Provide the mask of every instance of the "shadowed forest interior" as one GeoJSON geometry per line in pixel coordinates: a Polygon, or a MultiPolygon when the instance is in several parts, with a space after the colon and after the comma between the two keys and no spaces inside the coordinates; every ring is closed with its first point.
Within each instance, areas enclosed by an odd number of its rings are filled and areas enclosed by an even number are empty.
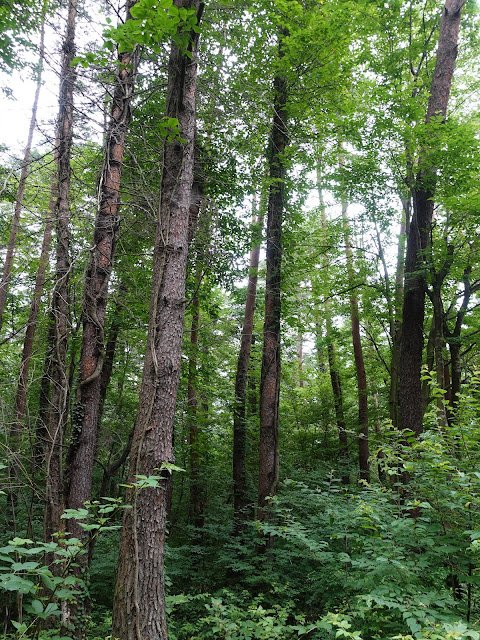
{"type": "Polygon", "coordinates": [[[0,1],[0,87],[4,128],[0,132],[0,629],[5,639],[117,640],[480,640],[480,260],[479,0],[85,0],[0,1]]]}

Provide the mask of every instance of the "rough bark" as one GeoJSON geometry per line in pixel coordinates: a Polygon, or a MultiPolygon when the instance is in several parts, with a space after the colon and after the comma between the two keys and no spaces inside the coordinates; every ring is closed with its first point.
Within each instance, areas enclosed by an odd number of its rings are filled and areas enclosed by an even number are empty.
{"type": "MultiPolygon", "coordinates": [[[[119,226],[120,186],[126,140],[131,114],[130,106],[134,88],[138,58],[138,49],[131,52],[121,52],[119,57],[109,124],[105,142],[103,166],[100,181],[97,213],[90,256],[85,278],[82,319],[83,323],[82,346],[79,367],[79,376],[73,432],[67,458],[68,474],[65,491],[67,508],[78,509],[90,498],[93,468],[97,444],[102,378],[101,374],[105,356],[104,333],[108,286],[113,266],[116,242],[119,226]]],[[[68,520],[68,529],[73,536],[83,538],[83,531],[76,520],[68,520]]],[[[130,11],[137,0],[128,0],[126,7],[126,20],[131,18],[130,11]]]]}
{"type": "MultiPolygon", "coordinates": [[[[420,154],[419,167],[413,191],[413,214],[408,234],[405,270],[405,290],[402,319],[403,325],[400,355],[400,375],[399,398],[401,421],[401,427],[419,435],[423,429],[423,416],[421,378],[421,372],[423,345],[423,327],[425,312],[425,271],[434,211],[434,201],[437,172],[429,156],[428,148],[423,148],[420,154]]],[[[440,22],[437,56],[426,116],[426,124],[431,123],[434,119],[438,122],[445,121],[457,52],[457,45],[461,13],[464,0],[446,0],[440,22]]]]}
{"type": "Polygon", "coordinates": [[[263,209],[259,210],[253,230],[252,245],[249,262],[249,273],[243,325],[237,367],[235,383],[234,417],[233,436],[233,486],[234,508],[234,531],[238,532],[242,529],[241,524],[252,513],[246,513],[249,505],[246,476],[246,447],[247,443],[246,414],[247,387],[250,357],[253,337],[256,296],[261,239],[261,232],[263,224],[263,209]]]}
{"type": "MultiPolygon", "coordinates": [[[[281,295],[282,231],[283,214],[285,206],[284,182],[286,173],[285,162],[285,151],[288,144],[287,119],[287,82],[284,76],[278,73],[274,79],[274,115],[270,142],[269,165],[270,188],[268,202],[266,265],[265,324],[264,322],[260,399],[259,483],[258,490],[258,518],[263,521],[269,517],[268,498],[275,495],[277,489],[279,468],[278,434],[280,379],[280,341],[281,295]]],[[[279,35],[278,54],[280,59],[284,58],[283,39],[287,34],[283,29],[279,35]]]]}
{"type": "MultiPolygon", "coordinates": [[[[148,338],[137,418],[132,446],[129,482],[133,482],[137,474],[159,474],[163,463],[174,462],[173,430],[177,392],[180,373],[185,302],[185,278],[188,248],[189,211],[194,173],[195,102],[197,69],[196,54],[197,36],[191,33],[189,44],[191,57],[172,45],[168,67],[167,116],[178,118],[182,141],[165,142],[164,151],[160,209],[155,242],[148,338]]],[[[125,511],[120,548],[113,616],[113,635],[121,640],[163,640],[167,638],[165,603],[164,552],[166,529],[168,480],[166,476],[157,488],[145,489],[139,492],[127,491],[127,501],[133,501],[133,509],[125,511]]],[[[203,5],[196,0],[175,0],[177,8],[194,8],[200,21],[203,5]]]]}
{"type": "Polygon", "coordinates": [[[55,284],[52,297],[53,337],[52,360],[51,364],[52,386],[51,409],[45,430],[46,444],[45,448],[46,474],[46,504],[44,526],[45,539],[49,541],[60,526],[60,517],[63,505],[62,496],[62,444],[67,412],[68,396],[68,381],[66,367],[69,317],[69,290],[68,283],[70,268],[69,246],[70,238],[69,228],[70,212],[69,204],[71,168],[70,164],[73,135],[73,120],[74,112],[73,97],[76,74],[71,64],[75,54],[75,27],[77,12],[77,0],[70,0],[68,4],[68,12],[65,37],[62,48],[62,56],[60,78],[59,113],[57,126],[58,152],[58,196],[55,207],[56,247],[56,265],[55,284]]]}
{"type": "Polygon", "coordinates": [[[0,331],[3,324],[3,319],[6,303],[14,254],[16,238],[19,226],[26,184],[31,153],[32,144],[36,123],[39,98],[42,82],[42,77],[44,62],[44,51],[45,23],[42,22],[40,35],[39,56],[39,62],[36,80],[36,88],[32,108],[29,128],[26,145],[22,162],[13,216],[2,275],[0,282],[0,331]]]}

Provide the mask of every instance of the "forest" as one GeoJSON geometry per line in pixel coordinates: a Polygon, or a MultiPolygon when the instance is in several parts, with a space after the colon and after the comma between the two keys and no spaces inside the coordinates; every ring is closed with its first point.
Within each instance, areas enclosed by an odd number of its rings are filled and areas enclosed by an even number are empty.
{"type": "Polygon", "coordinates": [[[10,121],[3,115],[0,139],[0,633],[7,640],[480,640],[480,114],[480,5],[473,0],[0,0],[0,112],[30,114],[10,121]]]}

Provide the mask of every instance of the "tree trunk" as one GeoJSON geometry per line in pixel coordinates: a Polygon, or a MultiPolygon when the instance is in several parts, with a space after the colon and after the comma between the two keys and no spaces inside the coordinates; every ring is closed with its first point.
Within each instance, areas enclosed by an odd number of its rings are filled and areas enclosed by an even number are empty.
{"type": "MultiPolygon", "coordinates": [[[[15,420],[20,430],[24,416],[27,398],[28,376],[41,301],[47,268],[49,263],[49,255],[55,211],[55,203],[58,197],[58,175],[53,175],[50,190],[50,197],[47,216],[44,229],[41,252],[36,277],[35,284],[24,341],[15,404],[15,420]]],[[[54,150],[54,161],[57,168],[55,173],[58,173],[58,152],[59,142],[57,138],[54,150]]]]}
{"type": "MultiPolygon", "coordinates": [[[[324,304],[324,311],[326,331],[328,364],[334,403],[335,415],[337,424],[340,448],[342,457],[348,460],[349,449],[344,412],[343,394],[340,375],[337,362],[335,347],[333,339],[333,330],[332,317],[329,300],[326,300],[324,304]]],[[[317,166],[317,183],[319,199],[323,240],[324,246],[327,247],[327,224],[323,194],[321,186],[321,177],[320,166],[317,166]]],[[[322,261],[322,271],[326,276],[328,272],[329,260],[326,251],[322,261]]],[[[344,484],[349,484],[349,477],[346,473],[343,477],[344,484]]]]}
{"type": "MultiPolygon", "coordinates": [[[[350,302],[351,329],[358,393],[358,443],[360,478],[368,482],[370,478],[369,461],[368,422],[368,399],[367,384],[364,360],[360,331],[359,312],[358,298],[354,295],[350,295],[350,302]]],[[[342,215],[345,246],[345,251],[349,283],[353,283],[355,278],[349,226],[347,216],[347,203],[344,195],[342,191],[342,215]]],[[[340,159],[340,165],[342,168],[342,159],[340,159]]]]}
{"type": "Polygon", "coordinates": [[[69,247],[70,238],[69,227],[70,212],[69,207],[71,169],[70,164],[73,135],[73,95],[76,76],[75,71],[71,64],[75,54],[75,27],[77,12],[77,0],[69,0],[65,38],[62,48],[58,126],[58,196],[55,208],[56,240],[56,268],[55,285],[52,297],[52,311],[54,328],[51,371],[52,375],[52,386],[51,411],[47,422],[45,455],[46,465],[46,504],[44,526],[45,541],[50,541],[54,533],[59,530],[62,507],[62,446],[68,403],[68,383],[66,367],[69,315],[69,289],[68,284],[70,268],[69,247]]]}
{"type": "MultiPolygon", "coordinates": [[[[400,375],[399,398],[402,429],[406,429],[418,435],[423,431],[423,417],[421,379],[421,372],[423,345],[423,327],[425,311],[425,271],[434,211],[434,199],[437,176],[436,167],[432,165],[427,147],[420,152],[419,167],[413,192],[413,214],[408,234],[405,273],[405,289],[402,320],[403,324],[400,357],[400,375]]],[[[462,8],[465,0],[446,0],[440,23],[438,46],[435,68],[428,104],[426,119],[427,124],[434,120],[442,122],[445,120],[457,52],[458,35],[462,8]]]]}
{"type": "Polygon", "coordinates": [[[402,306],[404,291],[404,271],[405,253],[406,227],[410,219],[410,201],[402,199],[402,214],[401,218],[397,249],[397,259],[395,283],[395,307],[394,330],[392,338],[392,350],[390,371],[389,410],[390,419],[395,427],[399,427],[399,401],[398,397],[400,354],[402,323],[402,306]]]}
{"type": "Polygon", "coordinates": [[[204,504],[204,488],[200,476],[200,446],[198,416],[198,373],[197,369],[200,314],[200,305],[198,291],[202,277],[201,270],[197,264],[196,283],[197,290],[192,301],[192,319],[190,337],[190,346],[191,352],[189,357],[187,391],[187,412],[190,458],[190,496],[191,520],[194,527],[198,529],[203,527],[204,520],[203,516],[204,504]]]}
{"type": "MultiPolygon", "coordinates": [[[[174,463],[173,430],[177,393],[180,373],[185,302],[185,281],[188,247],[189,212],[194,174],[194,147],[197,62],[196,58],[197,36],[191,32],[187,54],[172,44],[168,68],[167,116],[178,118],[181,141],[166,142],[164,149],[161,200],[155,243],[149,327],[144,369],[130,463],[129,483],[134,482],[136,475],[162,474],[159,487],[127,492],[127,501],[133,501],[133,509],[125,511],[120,548],[113,616],[113,635],[121,640],[165,640],[167,636],[165,602],[164,557],[168,486],[168,472],[161,472],[162,463],[174,463]]],[[[175,0],[175,7],[196,9],[198,23],[204,6],[197,0],[175,0]]]]}
{"type": "Polygon", "coordinates": [[[40,34],[39,61],[36,77],[36,85],[26,146],[22,163],[12,222],[2,276],[0,283],[0,331],[3,324],[3,319],[6,303],[14,254],[15,244],[22,208],[27,178],[28,168],[30,160],[33,137],[35,130],[39,97],[42,84],[42,77],[44,62],[44,56],[45,22],[42,21],[40,34]]]}
{"type": "MultiPolygon", "coordinates": [[[[268,203],[266,267],[265,321],[264,325],[260,397],[260,433],[259,456],[258,516],[261,521],[269,518],[268,498],[275,495],[277,489],[279,468],[278,449],[279,397],[280,389],[280,341],[281,295],[282,230],[283,214],[285,207],[284,183],[286,171],[284,154],[288,144],[287,121],[287,81],[283,75],[277,74],[274,79],[274,115],[270,141],[269,168],[270,186],[268,203]]],[[[278,52],[279,59],[283,59],[283,38],[289,34],[283,29],[279,33],[278,52]]]]}
{"type": "MultiPolygon", "coordinates": [[[[248,285],[240,347],[237,366],[235,386],[233,441],[233,486],[234,508],[234,532],[239,533],[242,529],[242,524],[251,514],[251,508],[247,510],[249,503],[247,492],[246,471],[246,446],[247,442],[246,415],[247,384],[251,349],[253,337],[258,270],[263,222],[263,210],[261,206],[256,219],[252,234],[252,247],[250,252],[248,285]]],[[[254,211],[256,205],[254,200],[254,211]]]]}
{"type": "MultiPolygon", "coordinates": [[[[104,160],[100,182],[97,214],[89,263],[86,271],[83,304],[83,331],[76,404],[76,416],[72,439],[68,454],[68,477],[66,481],[66,508],[78,509],[90,498],[93,468],[97,445],[99,412],[102,381],[101,373],[105,355],[104,334],[108,286],[113,266],[116,242],[119,226],[120,186],[127,133],[131,117],[130,107],[134,88],[139,55],[137,47],[133,52],[123,51],[119,56],[112,107],[104,151],[104,160]]],[[[68,520],[68,529],[74,537],[83,538],[83,531],[76,520],[68,520]]],[[[130,11],[137,0],[128,0],[126,7],[126,20],[131,19],[130,11]]]]}

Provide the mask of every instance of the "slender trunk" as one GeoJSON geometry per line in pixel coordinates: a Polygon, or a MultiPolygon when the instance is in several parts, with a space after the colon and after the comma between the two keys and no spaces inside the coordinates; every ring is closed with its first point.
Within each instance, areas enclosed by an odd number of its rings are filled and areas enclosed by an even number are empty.
{"type": "Polygon", "coordinates": [[[113,371],[113,367],[118,339],[122,325],[121,318],[121,309],[123,305],[123,299],[126,289],[125,285],[121,283],[118,290],[118,295],[116,300],[112,319],[108,336],[108,340],[105,349],[104,361],[100,377],[100,388],[98,414],[98,428],[100,428],[103,415],[104,406],[107,392],[113,371]]]}
{"type": "MultiPolygon", "coordinates": [[[[326,330],[327,352],[328,362],[334,405],[340,448],[341,456],[347,460],[349,456],[349,449],[344,412],[344,407],[343,394],[340,375],[333,338],[333,329],[332,316],[329,299],[324,302],[324,313],[326,330]]],[[[324,246],[327,247],[327,224],[324,200],[321,185],[321,177],[320,166],[317,166],[317,181],[320,209],[322,233],[324,246]]],[[[322,271],[327,279],[329,264],[328,254],[325,252],[322,262],[322,271]]],[[[349,475],[345,473],[343,476],[343,484],[349,484],[350,480],[349,475]]]]}
{"type": "Polygon", "coordinates": [[[77,12],[77,0],[69,0],[65,38],[62,50],[57,138],[59,142],[58,149],[58,196],[55,207],[56,241],[56,268],[55,285],[52,297],[53,333],[52,364],[51,362],[52,386],[51,411],[47,422],[45,455],[46,465],[46,504],[44,526],[45,541],[50,541],[54,533],[59,530],[62,507],[62,444],[67,412],[68,396],[68,383],[66,367],[69,315],[69,288],[68,283],[70,268],[69,245],[70,240],[69,229],[69,203],[71,170],[70,163],[73,134],[73,96],[76,74],[71,64],[75,54],[75,27],[77,12]]]}
{"type": "Polygon", "coordinates": [[[303,335],[302,331],[299,331],[297,337],[297,353],[298,375],[298,386],[302,388],[304,385],[304,369],[303,346],[303,335]]]}
{"type": "MultiPolygon", "coordinates": [[[[180,373],[185,302],[185,281],[188,247],[189,210],[194,173],[194,145],[197,62],[196,58],[197,36],[191,32],[187,54],[172,44],[168,68],[167,116],[178,118],[181,139],[165,143],[160,206],[155,243],[148,338],[137,418],[130,459],[129,483],[135,482],[135,475],[162,474],[161,486],[134,493],[127,491],[127,501],[133,501],[133,508],[125,512],[120,548],[113,616],[113,635],[121,640],[165,640],[167,636],[165,602],[164,554],[166,532],[168,473],[160,471],[163,463],[174,463],[173,430],[177,393],[180,373]]],[[[175,0],[175,7],[196,10],[199,22],[204,5],[195,0],[175,0]]]]}
{"type": "MultiPolygon", "coordinates": [[[[421,371],[423,347],[423,329],[425,310],[425,271],[434,211],[434,201],[437,172],[427,148],[423,148],[420,154],[419,167],[413,192],[413,214],[408,234],[405,273],[405,292],[402,319],[403,325],[400,358],[400,381],[399,394],[401,421],[401,427],[419,435],[423,430],[421,371]]],[[[440,22],[438,46],[435,68],[428,104],[426,119],[427,124],[434,120],[444,122],[446,114],[457,53],[457,43],[462,7],[465,0],[446,0],[440,22]]]]}
{"type": "MultiPolygon", "coordinates": [[[[282,230],[283,213],[285,208],[285,151],[288,144],[287,121],[287,82],[284,76],[277,74],[274,79],[274,113],[270,144],[269,167],[270,187],[268,203],[266,266],[265,321],[264,325],[260,399],[259,484],[258,489],[258,518],[263,521],[269,518],[268,498],[276,494],[279,470],[278,447],[279,398],[280,388],[280,340],[281,294],[282,230]]],[[[284,57],[283,38],[289,34],[283,29],[279,33],[278,54],[280,60],[284,57]]]]}
{"type": "MultiPolygon", "coordinates": [[[[247,493],[246,470],[246,446],[247,442],[246,415],[247,385],[254,326],[254,319],[261,239],[261,232],[263,225],[263,207],[260,207],[253,230],[249,266],[249,273],[243,325],[237,366],[235,386],[233,441],[233,486],[234,508],[234,531],[239,533],[242,529],[242,524],[248,517],[252,515],[247,493]]],[[[254,200],[254,211],[256,205],[254,200]]]]}
{"type": "Polygon", "coordinates": [[[402,214],[401,218],[397,249],[397,259],[395,283],[395,311],[394,330],[392,338],[392,344],[391,365],[390,370],[391,374],[389,396],[389,413],[392,423],[395,427],[399,427],[399,401],[398,396],[399,378],[400,352],[402,329],[402,305],[404,292],[403,289],[406,233],[406,226],[410,218],[410,201],[402,200],[402,214]]]}
{"type": "Polygon", "coordinates": [[[196,529],[203,527],[204,489],[200,476],[200,446],[198,416],[198,373],[197,369],[200,314],[200,305],[198,291],[202,277],[201,270],[197,264],[196,283],[197,288],[192,303],[192,319],[190,337],[190,346],[191,352],[189,357],[187,391],[187,400],[188,404],[187,411],[190,457],[190,505],[192,517],[192,523],[196,529]]]}
{"type": "MultiPolygon", "coordinates": [[[[131,117],[130,107],[133,93],[138,62],[138,48],[131,52],[124,51],[119,55],[113,100],[104,153],[104,159],[99,191],[99,205],[96,218],[90,260],[86,272],[83,305],[83,332],[76,405],[76,422],[73,439],[68,452],[68,476],[66,486],[66,503],[68,508],[78,509],[90,498],[93,468],[97,444],[99,414],[102,380],[101,374],[105,356],[104,333],[108,286],[113,266],[116,242],[119,226],[120,186],[127,133],[131,117]]],[[[68,529],[73,536],[83,538],[83,531],[76,520],[68,520],[68,529]]],[[[130,11],[137,0],[128,0],[126,7],[126,20],[131,19],[130,11]]]]}
{"type": "MultiPolygon", "coordinates": [[[[358,298],[354,295],[350,295],[350,304],[351,329],[358,393],[358,440],[359,460],[360,478],[368,482],[370,478],[369,461],[368,420],[368,401],[367,384],[363,351],[360,332],[359,309],[358,298]]],[[[350,283],[353,283],[355,279],[353,259],[349,226],[347,216],[347,203],[345,197],[342,192],[342,213],[345,249],[348,277],[350,283]]],[[[342,167],[342,159],[340,161],[342,167]]]]}
{"type": "Polygon", "coordinates": [[[42,77],[44,62],[44,54],[45,22],[42,21],[40,34],[39,61],[36,80],[36,85],[26,146],[22,163],[13,216],[7,249],[0,286],[0,331],[2,327],[13,260],[16,238],[18,231],[24,196],[31,153],[32,144],[36,123],[39,98],[42,82],[42,77]]]}
{"type": "MultiPolygon", "coordinates": [[[[41,301],[47,268],[49,263],[49,255],[55,211],[55,203],[58,197],[58,176],[54,175],[51,182],[50,191],[50,197],[47,216],[44,229],[41,252],[36,277],[35,284],[24,341],[15,404],[15,420],[20,430],[25,412],[27,397],[28,376],[41,301]]],[[[54,161],[58,171],[58,155],[59,139],[56,140],[54,152],[54,161]]]]}
{"type": "Polygon", "coordinates": [[[451,362],[451,396],[452,414],[454,414],[458,406],[459,396],[461,389],[461,372],[462,372],[460,351],[461,353],[461,332],[464,318],[468,308],[472,291],[470,279],[472,267],[469,263],[464,271],[463,276],[464,291],[462,303],[459,310],[457,312],[453,332],[450,332],[447,326],[445,330],[446,338],[449,346],[451,362]]]}

